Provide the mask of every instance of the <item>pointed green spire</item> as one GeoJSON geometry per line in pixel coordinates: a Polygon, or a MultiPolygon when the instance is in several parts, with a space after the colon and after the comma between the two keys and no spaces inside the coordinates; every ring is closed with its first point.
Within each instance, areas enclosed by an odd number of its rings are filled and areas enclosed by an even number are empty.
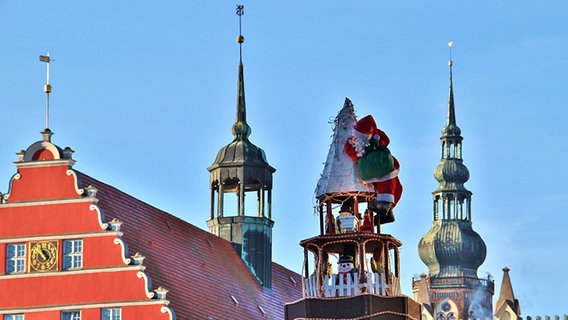
{"type": "Polygon", "coordinates": [[[236,139],[243,140],[247,140],[250,135],[252,131],[250,127],[246,121],[246,104],[245,100],[244,79],[244,75],[242,59],[239,64],[238,75],[238,93],[236,111],[236,121],[232,128],[232,132],[236,139]]]}
{"type": "Polygon", "coordinates": [[[453,63],[451,59],[448,64],[449,64],[450,78],[449,90],[448,105],[448,109],[446,125],[442,130],[443,138],[456,138],[461,142],[461,129],[457,125],[456,120],[454,100],[452,70],[453,63]]]}
{"type": "Polygon", "coordinates": [[[452,72],[452,67],[453,63],[450,59],[449,65],[450,69],[450,81],[449,90],[448,105],[447,126],[451,125],[456,126],[455,110],[454,103],[453,87],[452,72]]]}

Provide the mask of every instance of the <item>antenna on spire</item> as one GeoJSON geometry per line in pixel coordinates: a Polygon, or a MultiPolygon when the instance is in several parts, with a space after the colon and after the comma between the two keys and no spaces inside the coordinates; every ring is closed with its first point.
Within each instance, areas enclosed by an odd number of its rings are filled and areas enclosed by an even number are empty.
{"type": "Polygon", "coordinates": [[[237,38],[237,42],[239,43],[240,47],[239,46],[240,52],[240,60],[242,63],[242,44],[244,41],[244,37],[242,36],[241,27],[241,18],[244,13],[244,5],[238,4],[236,7],[236,13],[239,17],[239,34],[237,38]]]}
{"type": "Polygon", "coordinates": [[[452,41],[448,42],[448,43],[450,55],[450,59],[448,65],[451,67],[453,65],[452,58],[452,51],[453,41],[452,41]]]}
{"type": "Polygon", "coordinates": [[[46,83],[44,86],[44,91],[46,94],[46,129],[50,128],[49,127],[49,95],[52,91],[52,87],[50,83],[50,62],[56,60],[51,59],[48,51],[47,55],[41,55],[39,56],[39,60],[46,63],[47,67],[47,78],[46,83]]]}

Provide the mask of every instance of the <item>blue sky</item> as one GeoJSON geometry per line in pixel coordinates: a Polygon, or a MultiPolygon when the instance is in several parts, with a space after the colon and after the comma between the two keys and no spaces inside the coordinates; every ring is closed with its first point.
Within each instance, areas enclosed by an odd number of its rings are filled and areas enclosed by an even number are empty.
{"type": "MultiPolygon", "coordinates": [[[[299,273],[303,257],[299,241],[317,234],[319,229],[314,210],[313,192],[327,154],[333,127],[329,123],[349,96],[360,117],[371,113],[391,138],[391,150],[401,162],[401,179],[406,191],[396,209],[397,221],[383,229],[403,241],[401,253],[403,291],[410,296],[411,275],[428,271],[416,253],[418,241],[431,227],[432,214],[431,192],[438,188],[432,172],[439,162],[439,138],[445,122],[448,87],[448,41],[453,41],[454,85],[457,120],[464,136],[463,157],[472,177],[465,186],[473,192],[472,209],[473,228],[483,237],[488,248],[487,260],[479,270],[490,272],[497,279],[496,299],[503,268],[507,265],[524,315],[567,314],[564,270],[568,269],[568,251],[565,212],[568,208],[566,125],[568,98],[565,79],[568,72],[568,3],[564,1],[403,1],[290,1],[282,2],[246,1],[243,19],[245,82],[248,122],[252,129],[251,141],[265,150],[269,162],[274,168],[274,260],[299,273]]],[[[73,167],[205,229],[209,213],[208,167],[214,161],[217,151],[232,140],[231,129],[235,115],[238,56],[236,2],[163,0],[158,3],[134,1],[53,1],[0,1],[0,129],[4,138],[0,146],[0,191],[6,192],[17,152],[38,140],[45,123],[44,102],[45,65],[37,57],[49,51],[53,59],[50,125],[56,145],[73,147],[77,164],[73,167]]]]}

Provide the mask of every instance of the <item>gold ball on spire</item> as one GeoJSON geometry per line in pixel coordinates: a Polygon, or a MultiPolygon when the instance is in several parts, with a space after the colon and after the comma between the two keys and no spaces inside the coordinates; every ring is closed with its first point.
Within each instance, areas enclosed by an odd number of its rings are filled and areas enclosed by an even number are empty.
{"type": "Polygon", "coordinates": [[[239,44],[242,44],[244,41],[244,37],[241,35],[237,36],[237,39],[236,39],[239,44]]]}
{"type": "Polygon", "coordinates": [[[451,59],[448,63],[449,66],[451,67],[453,65],[453,61],[451,59]]]}

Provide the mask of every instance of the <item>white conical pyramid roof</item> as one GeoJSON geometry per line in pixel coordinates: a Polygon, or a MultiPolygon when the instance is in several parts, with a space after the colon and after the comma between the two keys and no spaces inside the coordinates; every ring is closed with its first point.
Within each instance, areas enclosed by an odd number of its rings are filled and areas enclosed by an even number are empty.
{"type": "Polygon", "coordinates": [[[372,184],[364,184],[360,178],[358,169],[352,159],[348,157],[344,150],[344,145],[347,140],[352,134],[352,129],[357,121],[352,102],[346,97],[344,105],[334,120],[333,137],[325,164],[322,173],[315,190],[315,197],[321,201],[325,198],[342,198],[359,194],[364,195],[374,195],[374,190],[372,184]]]}

